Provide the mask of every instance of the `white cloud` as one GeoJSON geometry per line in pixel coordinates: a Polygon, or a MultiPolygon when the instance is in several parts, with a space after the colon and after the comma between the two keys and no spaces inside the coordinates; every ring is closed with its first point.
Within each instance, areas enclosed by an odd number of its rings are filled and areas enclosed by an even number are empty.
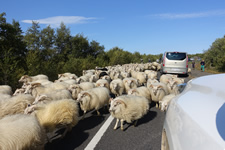
{"type": "Polygon", "coordinates": [[[97,18],[90,17],[74,16],[54,16],[56,17],[51,17],[42,19],[34,20],[22,20],[22,22],[32,24],[32,21],[37,22],[40,24],[44,24],[49,25],[53,27],[59,27],[62,21],[65,24],[77,24],[86,23],[90,20],[93,20],[97,18]]]}
{"type": "Polygon", "coordinates": [[[225,10],[220,10],[216,11],[210,11],[206,12],[192,13],[172,13],[156,14],[150,16],[164,19],[179,19],[194,18],[200,18],[205,17],[218,16],[225,15],[225,10]]]}

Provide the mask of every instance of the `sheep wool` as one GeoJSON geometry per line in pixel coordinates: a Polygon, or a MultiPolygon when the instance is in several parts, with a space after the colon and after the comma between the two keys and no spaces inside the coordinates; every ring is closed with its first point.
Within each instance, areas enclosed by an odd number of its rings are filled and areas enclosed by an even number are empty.
{"type": "Polygon", "coordinates": [[[30,115],[21,114],[17,114],[15,115],[9,115],[0,120],[0,149],[3,150],[44,150],[45,138],[46,140],[45,132],[44,130],[40,125],[37,119],[34,117],[30,115]]]}

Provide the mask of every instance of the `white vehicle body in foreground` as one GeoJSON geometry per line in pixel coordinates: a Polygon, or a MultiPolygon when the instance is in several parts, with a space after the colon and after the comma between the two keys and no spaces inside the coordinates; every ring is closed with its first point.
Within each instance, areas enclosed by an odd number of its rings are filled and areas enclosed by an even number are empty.
{"type": "Polygon", "coordinates": [[[167,150],[168,148],[171,150],[225,150],[225,74],[219,74],[215,75],[210,75],[197,78],[189,81],[186,86],[183,92],[175,97],[171,102],[167,110],[164,124],[163,128],[162,141],[162,150],[167,150]]]}

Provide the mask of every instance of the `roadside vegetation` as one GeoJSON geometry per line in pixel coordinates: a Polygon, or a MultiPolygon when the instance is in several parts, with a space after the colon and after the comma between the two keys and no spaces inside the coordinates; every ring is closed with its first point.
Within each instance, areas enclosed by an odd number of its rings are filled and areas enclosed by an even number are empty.
{"type": "MultiPolygon", "coordinates": [[[[50,80],[54,81],[59,73],[71,72],[79,76],[82,74],[82,70],[90,69],[94,69],[96,66],[101,67],[123,64],[134,63],[141,63],[141,59],[143,59],[143,63],[147,63],[149,59],[155,61],[161,58],[163,54],[154,55],[148,54],[148,55],[137,52],[131,53],[127,50],[116,47],[106,51],[103,45],[94,40],[90,41],[83,34],[71,35],[70,30],[65,24],[61,23],[60,27],[55,29],[48,26],[42,29],[37,22],[33,22],[31,26],[24,33],[21,29],[19,22],[14,20],[10,23],[7,22],[6,17],[6,13],[1,13],[0,16],[0,85],[7,84],[17,89],[19,77],[26,74],[31,76],[39,74],[44,74],[48,76],[50,80]]],[[[216,40],[209,49],[202,54],[196,54],[188,56],[190,57],[199,57],[205,59],[206,65],[206,72],[210,67],[220,72],[225,72],[225,37],[216,40]]]]}

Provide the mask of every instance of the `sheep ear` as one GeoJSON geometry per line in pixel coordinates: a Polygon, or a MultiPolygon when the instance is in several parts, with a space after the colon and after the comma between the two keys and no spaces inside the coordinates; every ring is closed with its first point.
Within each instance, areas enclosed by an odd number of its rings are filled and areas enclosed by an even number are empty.
{"type": "Polygon", "coordinates": [[[110,104],[112,100],[113,102],[113,98],[110,98],[109,101],[110,104]]]}

